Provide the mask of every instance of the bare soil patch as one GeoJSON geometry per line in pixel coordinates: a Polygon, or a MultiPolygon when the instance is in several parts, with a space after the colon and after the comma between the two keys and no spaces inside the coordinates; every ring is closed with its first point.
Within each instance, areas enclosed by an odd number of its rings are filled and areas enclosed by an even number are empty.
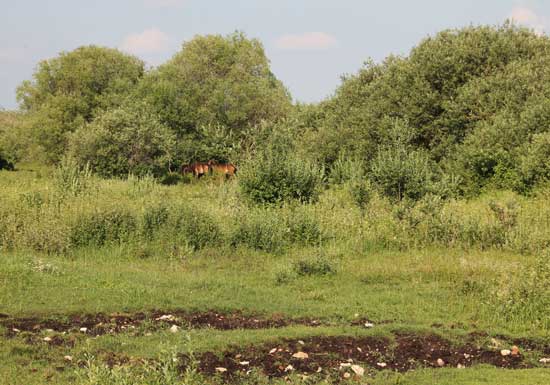
{"type": "Polygon", "coordinates": [[[294,325],[319,326],[323,324],[320,320],[305,318],[287,318],[281,315],[273,315],[269,317],[248,314],[238,311],[230,313],[222,313],[213,311],[199,312],[167,311],[154,310],[149,312],[125,313],[117,313],[77,314],[63,317],[41,318],[32,317],[26,318],[12,318],[7,316],[0,319],[0,324],[6,328],[6,336],[11,337],[21,332],[39,333],[47,329],[62,333],[83,333],[94,335],[114,334],[130,330],[136,330],[143,326],[149,331],[164,329],[173,325],[185,328],[210,328],[222,330],[279,328],[294,325]]]}
{"type": "MultiPolygon", "coordinates": [[[[233,347],[221,352],[206,352],[194,357],[199,371],[207,375],[219,375],[229,381],[246,374],[252,369],[258,370],[269,377],[284,377],[291,373],[347,378],[358,375],[356,371],[365,370],[364,375],[386,369],[403,372],[422,367],[467,367],[477,364],[488,364],[496,367],[512,369],[527,368],[532,367],[524,358],[522,354],[503,356],[498,350],[480,346],[469,340],[457,345],[435,334],[422,335],[412,334],[395,334],[393,338],[379,337],[323,336],[307,338],[302,340],[290,339],[278,342],[244,347],[233,347]]],[[[182,354],[182,371],[192,362],[192,358],[182,354]]]]}

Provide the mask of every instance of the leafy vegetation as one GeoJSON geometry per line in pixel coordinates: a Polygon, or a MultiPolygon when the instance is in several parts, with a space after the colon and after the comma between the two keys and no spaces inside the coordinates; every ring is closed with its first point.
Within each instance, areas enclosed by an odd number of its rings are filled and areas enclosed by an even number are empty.
{"type": "MultiPolygon", "coordinates": [[[[316,105],[292,104],[288,91],[272,74],[261,43],[238,32],[225,36],[198,36],[189,41],[168,62],[147,71],[140,60],[115,50],[89,45],[40,63],[32,79],[19,87],[20,112],[0,111],[0,170],[0,184],[0,312],[0,319],[52,316],[53,321],[94,311],[107,319],[125,318],[124,328],[93,338],[87,327],[62,333],[58,330],[0,328],[2,334],[0,376],[9,382],[104,384],[188,384],[223,381],[223,370],[205,377],[192,353],[224,350],[230,341],[241,345],[318,335],[387,337],[409,333],[445,335],[451,339],[481,338],[469,344],[486,348],[498,358],[505,343],[520,345],[523,371],[506,371],[487,367],[425,368],[402,374],[376,367],[367,373],[369,383],[380,384],[507,382],[549,383],[541,354],[548,351],[550,280],[550,235],[549,38],[507,23],[496,27],[470,27],[442,32],[419,43],[406,57],[389,57],[381,63],[368,62],[357,74],[345,76],[334,96],[316,105]],[[178,172],[182,164],[210,159],[237,164],[238,173],[228,180],[207,175],[199,181],[178,172]],[[251,330],[215,330],[209,317],[228,320],[214,312],[251,315],[251,330]],[[207,318],[208,330],[168,328],[172,310],[207,318]],[[261,314],[277,324],[291,318],[305,323],[274,329],[256,328],[261,314]],[[166,308],[166,314],[147,318],[143,312],[166,308]],[[126,312],[136,314],[141,324],[129,326],[126,312]]],[[[246,384],[278,384],[253,368],[240,381],[246,384]]],[[[304,379],[289,372],[290,382],[331,383],[331,376],[304,379]]]]}

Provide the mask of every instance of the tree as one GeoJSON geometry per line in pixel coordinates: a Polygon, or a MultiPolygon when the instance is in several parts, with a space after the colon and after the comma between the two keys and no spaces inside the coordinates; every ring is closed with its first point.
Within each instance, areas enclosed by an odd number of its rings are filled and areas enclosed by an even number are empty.
{"type": "Polygon", "coordinates": [[[173,155],[175,142],[174,135],[169,128],[160,123],[158,116],[146,102],[139,101],[137,102],[127,102],[123,106],[104,112],[91,122],[81,127],[70,136],[68,157],[75,160],[79,165],[83,166],[88,164],[94,172],[104,177],[126,176],[130,174],[143,176],[149,174],[160,176],[168,172],[173,155]]]}
{"type": "Polygon", "coordinates": [[[285,116],[290,108],[290,97],[288,92],[270,70],[268,61],[261,43],[255,39],[249,39],[242,33],[236,32],[227,36],[216,35],[198,36],[183,44],[182,49],[169,61],[150,73],[144,80],[140,88],[142,96],[152,102],[164,123],[174,130],[180,138],[188,134],[197,134],[199,127],[216,127],[223,126],[233,131],[238,131],[247,126],[259,124],[263,120],[276,120],[285,116]]]}
{"type": "Polygon", "coordinates": [[[69,52],[62,52],[58,57],[40,62],[31,82],[26,80],[16,91],[21,110],[31,115],[37,139],[44,148],[49,160],[58,161],[65,150],[67,145],[67,134],[74,131],[81,126],[92,121],[99,112],[119,105],[144,74],[144,63],[138,59],[114,49],[95,46],[84,46],[69,52]]]}

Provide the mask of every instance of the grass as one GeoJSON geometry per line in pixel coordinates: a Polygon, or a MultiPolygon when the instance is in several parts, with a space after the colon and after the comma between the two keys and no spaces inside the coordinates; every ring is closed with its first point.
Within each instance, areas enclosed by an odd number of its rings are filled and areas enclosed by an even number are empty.
{"type": "MultiPolygon", "coordinates": [[[[540,319],[541,307],[546,306],[544,286],[518,285],[534,311],[523,315],[520,304],[504,308],[518,282],[528,281],[541,260],[550,230],[550,208],[543,192],[529,199],[504,192],[492,193],[472,201],[422,202],[412,207],[396,206],[375,196],[364,209],[356,206],[346,190],[335,187],[323,192],[317,204],[253,209],[240,202],[236,184],[209,180],[187,185],[161,186],[150,180],[97,180],[92,176],[73,194],[59,195],[51,169],[34,167],[15,172],[0,172],[0,211],[8,214],[0,219],[0,312],[15,317],[59,317],[81,313],[137,312],[152,309],[202,311],[211,309],[269,315],[278,314],[293,318],[308,317],[324,320],[324,327],[295,326],[279,329],[219,331],[215,330],[191,330],[176,335],[160,329],[149,336],[126,334],[78,339],[72,348],[28,344],[23,337],[0,339],[0,377],[5,384],[94,383],[86,371],[65,363],[63,356],[101,358],[108,351],[144,358],[156,358],[165,350],[188,351],[220,350],[231,344],[248,345],[285,338],[303,338],[313,335],[359,335],[391,333],[396,330],[435,331],[450,337],[475,331],[514,337],[540,338],[547,341],[550,336],[549,319],[540,319]],[[115,238],[111,222],[93,219],[112,209],[129,214],[134,227],[117,227],[115,238]],[[70,242],[75,226],[94,222],[79,230],[85,234],[100,226],[101,244],[93,237],[84,244],[70,242]],[[376,325],[374,329],[351,327],[350,322],[366,317],[376,325]],[[178,208],[193,210],[178,216],[178,208]],[[174,226],[179,217],[186,226],[174,226]],[[238,233],[244,222],[247,231],[238,233]],[[503,309],[514,309],[504,316],[503,309]]],[[[550,380],[548,368],[510,371],[481,366],[467,369],[426,369],[404,374],[382,372],[368,382],[375,384],[499,384],[505,382],[546,385],[550,380]]],[[[155,383],[170,383],[156,378],[155,383]]]]}

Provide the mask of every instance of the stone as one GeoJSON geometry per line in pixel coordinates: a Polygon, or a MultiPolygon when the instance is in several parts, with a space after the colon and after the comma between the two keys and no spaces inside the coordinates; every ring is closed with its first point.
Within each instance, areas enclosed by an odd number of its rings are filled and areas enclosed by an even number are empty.
{"type": "Polygon", "coordinates": [[[347,372],[346,371],[343,375],[343,376],[345,379],[349,379],[351,376],[351,374],[347,372]]]}
{"type": "Polygon", "coordinates": [[[367,322],[364,324],[365,328],[373,328],[374,326],[374,324],[369,322],[367,322]]]}
{"type": "Polygon", "coordinates": [[[293,366],[289,364],[284,370],[286,372],[288,372],[294,370],[294,367],[293,366]]]}
{"type": "Polygon", "coordinates": [[[507,356],[511,355],[512,351],[511,353],[511,350],[507,349],[502,349],[500,352],[501,355],[503,356],[507,356]]]}
{"type": "Polygon", "coordinates": [[[351,368],[352,371],[358,376],[362,377],[364,375],[365,369],[358,365],[352,365],[351,368]]]}
{"type": "Polygon", "coordinates": [[[86,327],[82,327],[78,330],[81,332],[86,333],[88,329],[86,327]]]}
{"type": "Polygon", "coordinates": [[[221,373],[227,372],[227,369],[223,367],[217,367],[216,366],[215,371],[221,373]]]}
{"type": "Polygon", "coordinates": [[[382,368],[386,367],[388,365],[384,362],[381,362],[377,363],[377,367],[378,366],[382,368]]]}
{"type": "Polygon", "coordinates": [[[64,358],[65,361],[72,361],[73,359],[73,357],[69,355],[65,355],[64,358]]]}
{"type": "Polygon", "coordinates": [[[546,364],[550,363],[550,358],[542,358],[538,361],[541,363],[546,364]]]}
{"type": "Polygon", "coordinates": [[[43,341],[47,342],[51,342],[52,340],[52,338],[50,337],[45,337],[44,336],[43,341]]]}
{"type": "Polygon", "coordinates": [[[303,352],[297,352],[292,355],[293,358],[304,359],[310,358],[309,357],[309,355],[307,353],[303,352]]]}
{"type": "Polygon", "coordinates": [[[273,354],[277,352],[277,348],[274,348],[270,350],[269,353],[269,354],[273,354]]]}
{"type": "Polygon", "coordinates": [[[439,358],[437,360],[437,365],[441,367],[443,367],[445,365],[445,361],[443,359],[439,358]]]}
{"type": "Polygon", "coordinates": [[[169,330],[171,331],[169,332],[176,333],[179,331],[179,327],[176,325],[172,325],[169,330]]]}

